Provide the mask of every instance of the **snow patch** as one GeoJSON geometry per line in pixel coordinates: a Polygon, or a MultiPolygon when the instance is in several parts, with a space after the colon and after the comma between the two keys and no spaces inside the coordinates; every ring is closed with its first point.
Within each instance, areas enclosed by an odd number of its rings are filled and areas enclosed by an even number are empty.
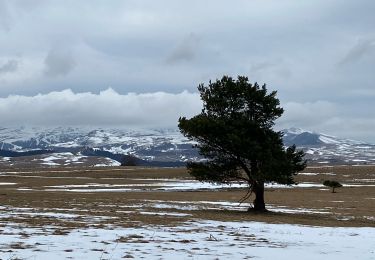
{"type": "MultiPolygon", "coordinates": [[[[17,225],[7,225],[3,227],[2,244],[2,250],[11,249],[11,245],[19,244],[26,245],[22,249],[12,248],[11,256],[23,259],[32,256],[36,259],[53,259],[58,260],[73,257],[77,259],[100,259],[104,255],[111,259],[121,259],[126,256],[138,259],[145,257],[153,259],[183,259],[192,258],[200,260],[217,258],[222,259],[241,259],[245,258],[266,259],[299,259],[302,255],[305,260],[320,259],[339,259],[343,260],[360,259],[372,259],[374,255],[373,248],[373,242],[375,238],[375,228],[314,227],[285,224],[269,224],[257,222],[239,222],[207,221],[190,221],[178,226],[147,226],[135,228],[131,227],[125,228],[118,227],[98,228],[87,228],[68,232],[64,235],[54,235],[55,227],[29,228],[17,225]]],[[[9,258],[9,254],[4,253],[4,258],[9,258]]]]}

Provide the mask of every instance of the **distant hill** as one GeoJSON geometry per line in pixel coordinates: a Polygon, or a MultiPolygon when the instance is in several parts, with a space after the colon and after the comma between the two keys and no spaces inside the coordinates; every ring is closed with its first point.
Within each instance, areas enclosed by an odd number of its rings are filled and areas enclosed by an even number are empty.
{"type": "Polygon", "coordinates": [[[31,128],[22,127],[18,128],[0,128],[0,156],[13,157],[25,156],[35,154],[57,153],[61,155],[68,154],[76,154],[84,156],[109,158],[116,161],[121,162],[124,155],[133,155],[139,158],[138,164],[144,166],[152,166],[169,167],[184,166],[188,160],[200,160],[197,150],[192,148],[193,143],[181,135],[179,131],[175,129],[113,129],[91,128],[80,128],[68,127],[46,128],[35,127],[31,128]]]}
{"type": "MultiPolygon", "coordinates": [[[[194,143],[182,136],[178,130],[174,129],[136,129],[79,128],[69,127],[45,128],[0,128],[0,156],[9,157],[36,156],[48,158],[49,154],[59,154],[59,161],[54,164],[65,165],[62,158],[66,155],[69,164],[89,162],[93,165],[115,165],[114,161],[121,162],[124,155],[132,155],[139,159],[138,164],[145,166],[164,166],[168,167],[181,166],[190,160],[198,161],[202,159],[193,147],[194,143]],[[94,163],[93,158],[107,158],[111,161],[94,163]],[[77,156],[82,159],[72,159],[72,156],[77,156]],[[89,157],[91,160],[82,160],[89,157]]],[[[288,146],[294,144],[306,152],[306,158],[310,163],[321,164],[375,164],[375,145],[369,144],[363,142],[337,138],[329,135],[304,130],[297,128],[284,129],[284,144],[288,146]]]]}
{"type": "Polygon", "coordinates": [[[343,139],[328,135],[304,130],[297,128],[283,129],[284,135],[283,139],[285,145],[289,146],[295,144],[298,148],[303,149],[306,153],[306,157],[311,163],[328,164],[375,164],[375,145],[348,139],[343,139]]]}

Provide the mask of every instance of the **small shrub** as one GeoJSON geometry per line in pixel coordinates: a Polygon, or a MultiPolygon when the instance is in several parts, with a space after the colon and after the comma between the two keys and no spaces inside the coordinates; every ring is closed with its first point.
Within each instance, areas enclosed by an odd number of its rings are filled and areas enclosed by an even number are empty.
{"type": "Polygon", "coordinates": [[[332,193],[335,193],[335,188],[339,188],[342,187],[342,183],[341,185],[338,181],[333,181],[327,180],[323,182],[323,185],[329,187],[333,188],[332,189],[332,193]]]}

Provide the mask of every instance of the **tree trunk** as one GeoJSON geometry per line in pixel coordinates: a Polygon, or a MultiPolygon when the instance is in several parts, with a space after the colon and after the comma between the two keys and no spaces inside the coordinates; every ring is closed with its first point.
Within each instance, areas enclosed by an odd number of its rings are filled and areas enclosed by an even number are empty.
{"type": "Polygon", "coordinates": [[[254,184],[253,190],[255,194],[254,205],[254,206],[253,210],[258,211],[266,211],[264,199],[264,182],[260,182],[255,185],[254,184]]]}
{"type": "MultiPolygon", "coordinates": [[[[255,181],[251,183],[252,185],[252,190],[255,194],[255,199],[253,202],[253,208],[248,209],[250,210],[259,211],[266,211],[264,199],[264,182],[262,181],[255,181]]],[[[251,161],[250,163],[250,167],[251,175],[256,178],[259,174],[259,170],[257,161],[251,161]]],[[[250,175],[248,179],[252,179],[250,175]]]]}

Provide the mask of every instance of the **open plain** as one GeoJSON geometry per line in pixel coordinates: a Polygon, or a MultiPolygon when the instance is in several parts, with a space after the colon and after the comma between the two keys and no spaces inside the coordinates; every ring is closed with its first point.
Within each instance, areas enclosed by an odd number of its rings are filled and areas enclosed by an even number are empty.
{"type": "Polygon", "coordinates": [[[228,186],[197,182],[190,177],[184,168],[99,167],[49,168],[1,168],[0,173],[0,259],[52,259],[102,259],[142,258],[155,259],[246,259],[256,257],[266,259],[277,255],[280,260],[304,254],[305,259],[331,259],[338,256],[342,259],[357,257],[361,259],[375,259],[375,166],[310,166],[296,177],[297,185],[287,186],[268,183],[265,194],[268,213],[252,213],[247,211],[253,197],[243,203],[238,202],[247,192],[246,185],[238,182],[228,186]],[[344,185],[335,194],[321,184],[326,180],[336,180],[344,185]]]}

